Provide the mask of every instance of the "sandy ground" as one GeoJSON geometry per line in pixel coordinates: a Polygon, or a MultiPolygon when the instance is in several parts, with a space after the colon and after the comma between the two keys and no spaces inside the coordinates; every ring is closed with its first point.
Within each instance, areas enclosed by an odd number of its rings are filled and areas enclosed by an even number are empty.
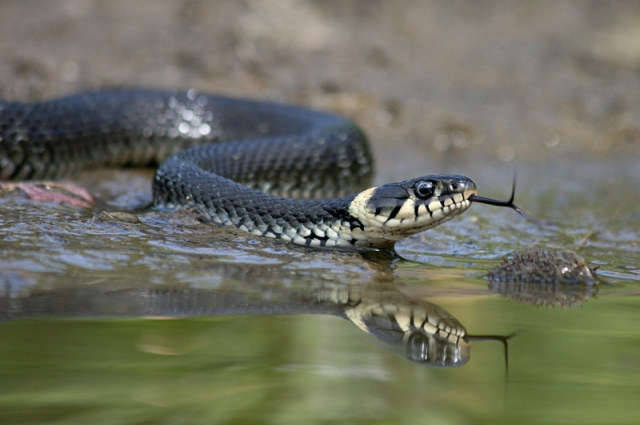
{"type": "Polygon", "coordinates": [[[353,117],[371,137],[382,178],[408,178],[427,165],[438,173],[470,163],[533,162],[560,157],[637,156],[640,152],[640,2],[624,1],[597,2],[417,1],[346,0],[340,1],[265,0],[225,1],[172,0],[0,0],[0,94],[6,99],[29,101],[101,86],[128,86],[175,87],[292,102],[340,112],[353,117]]]}

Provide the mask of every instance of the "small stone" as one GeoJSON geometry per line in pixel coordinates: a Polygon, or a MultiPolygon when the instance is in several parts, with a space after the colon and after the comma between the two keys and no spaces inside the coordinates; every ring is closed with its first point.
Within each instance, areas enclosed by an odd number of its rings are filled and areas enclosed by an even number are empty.
{"type": "Polygon", "coordinates": [[[93,222],[104,223],[113,222],[130,223],[134,224],[140,222],[139,218],[135,215],[130,213],[122,212],[102,212],[93,217],[93,222]]]}
{"type": "Polygon", "coordinates": [[[588,267],[586,261],[575,253],[571,251],[536,249],[529,249],[514,253],[507,257],[503,258],[502,263],[491,271],[487,276],[490,281],[536,283],[581,283],[596,284],[595,270],[588,267]]]}
{"type": "Polygon", "coordinates": [[[570,308],[581,304],[597,293],[598,287],[594,269],[589,268],[585,260],[572,251],[536,249],[528,249],[503,258],[502,262],[487,275],[490,291],[529,305],[538,306],[560,306],[564,308],[570,308]]]}

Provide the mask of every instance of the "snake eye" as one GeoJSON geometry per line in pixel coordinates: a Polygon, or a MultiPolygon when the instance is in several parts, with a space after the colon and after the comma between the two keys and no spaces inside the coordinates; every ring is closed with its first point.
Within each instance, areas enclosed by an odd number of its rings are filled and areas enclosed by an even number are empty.
{"type": "Polygon", "coordinates": [[[416,196],[420,198],[425,199],[433,195],[435,187],[434,183],[428,180],[424,180],[417,183],[414,189],[416,196]]]}

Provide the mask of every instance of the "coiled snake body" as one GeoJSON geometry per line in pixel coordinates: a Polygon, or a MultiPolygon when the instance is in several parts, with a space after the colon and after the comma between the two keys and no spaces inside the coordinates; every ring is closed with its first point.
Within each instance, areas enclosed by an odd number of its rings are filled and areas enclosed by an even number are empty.
{"type": "Polygon", "coordinates": [[[131,166],[160,164],[153,183],[154,205],[175,208],[194,205],[215,223],[234,226],[251,233],[308,246],[337,247],[390,247],[399,239],[444,223],[467,209],[476,193],[475,184],[466,177],[454,175],[427,176],[368,189],[373,171],[373,164],[365,136],[355,124],[339,116],[288,105],[200,94],[193,90],[183,92],[134,89],[106,89],[35,103],[0,102],[0,180],[22,180],[58,178],[79,170],[107,166],[131,166]]]}

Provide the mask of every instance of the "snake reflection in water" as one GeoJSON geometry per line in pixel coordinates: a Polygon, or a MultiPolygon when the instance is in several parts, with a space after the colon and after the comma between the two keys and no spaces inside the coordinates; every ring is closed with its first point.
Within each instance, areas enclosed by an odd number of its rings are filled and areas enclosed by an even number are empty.
{"type": "Polygon", "coordinates": [[[261,315],[319,314],[338,316],[350,321],[363,331],[376,337],[413,362],[434,367],[460,367],[470,359],[470,346],[472,341],[491,340],[503,342],[505,350],[505,361],[508,367],[508,342],[515,334],[506,336],[492,335],[470,335],[462,324],[452,315],[437,305],[425,300],[410,298],[399,289],[403,284],[379,285],[345,284],[329,282],[316,282],[292,287],[265,283],[222,286],[218,288],[196,288],[183,285],[130,285],[113,282],[88,285],[82,283],[51,288],[7,282],[0,289],[0,321],[44,317],[50,318],[91,317],[180,317],[238,315],[261,315]],[[11,295],[15,292],[20,292],[19,298],[11,295]]]}

